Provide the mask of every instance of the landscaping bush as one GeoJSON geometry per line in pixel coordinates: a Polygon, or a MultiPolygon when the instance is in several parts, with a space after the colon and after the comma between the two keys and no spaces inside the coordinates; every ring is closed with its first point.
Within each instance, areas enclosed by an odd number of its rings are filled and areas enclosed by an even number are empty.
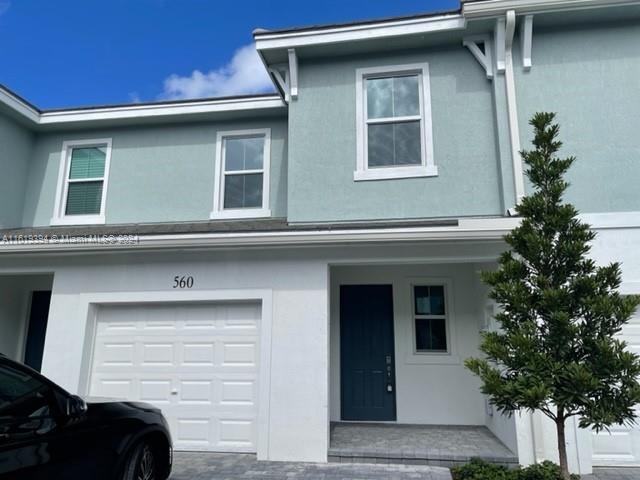
{"type": "MultiPolygon", "coordinates": [[[[562,478],[560,466],[549,461],[546,461],[542,463],[532,465],[523,469],[513,470],[513,480],[561,480],[562,478]]],[[[579,475],[571,475],[571,480],[579,480],[579,475]]]]}
{"type": "Polygon", "coordinates": [[[489,463],[480,459],[472,459],[470,463],[450,469],[454,480],[515,480],[510,471],[505,467],[489,463]]]}
{"type": "MultiPolygon", "coordinates": [[[[502,466],[492,464],[479,459],[474,459],[469,463],[462,466],[453,468],[451,472],[454,480],[562,480],[561,470],[559,466],[551,462],[546,461],[540,464],[536,464],[525,468],[521,468],[510,470],[502,466]]],[[[572,480],[579,480],[579,475],[571,475],[572,480]]]]}

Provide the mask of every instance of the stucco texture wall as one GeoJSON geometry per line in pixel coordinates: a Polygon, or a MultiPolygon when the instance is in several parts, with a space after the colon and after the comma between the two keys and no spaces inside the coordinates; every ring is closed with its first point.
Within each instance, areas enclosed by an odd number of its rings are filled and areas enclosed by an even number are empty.
{"type": "Polygon", "coordinates": [[[271,151],[270,202],[273,216],[280,217],[286,216],[287,150],[286,133],[286,119],[271,118],[258,120],[161,126],[42,134],[38,136],[31,160],[23,220],[25,226],[49,226],[53,213],[59,166],[63,141],[97,138],[112,138],[112,152],[105,213],[107,224],[195,221],[208,220],[213,207],[216,135],[218,131],[271,128],[271,151]]]}
{"type": "Polygon", "coordinates": [[[392,219],[501,214],[501,204],[491,84],[477,62],[465,48],[457,44],[450,47],[381,55],[373,55],[300,61],[299,74],[299,98],[291,102],[289,109],[289,219],[294,222],[392,219]],[[354,182],[353,174],[356,167],[356,68],[409,64],[419,62],[429,62],[435,160],[439,173],[438,177],[354,182]]]}
{"type": "Polygon", "coordinates": [[[567,175],[570,185],[566,199],[576,204],[582,213],[599,212],[640,211],[640,137],[637,132],[640,121],[640,89],[637,82],[640,77],[640,28],[639,24],[600,24],[569,28],[536,28],[534,20],[533,54],[533,67],[528,73],[522,69],[518,49],[514,49],[516,56],[516,85],[523,148],[531,148],[532,129],[527,122],[536,111],[554,111],[561,126],[562,155],[574,155],[578,158],[567,175]]]}
{"type": "Polygon", "coordinates": [[[21,225],[23,207],[25,199],[25,189],[30,155],[33,145],[34,137],[32,133],[7,116],[0,113],[0,227],[17,227],[21,225]]]}

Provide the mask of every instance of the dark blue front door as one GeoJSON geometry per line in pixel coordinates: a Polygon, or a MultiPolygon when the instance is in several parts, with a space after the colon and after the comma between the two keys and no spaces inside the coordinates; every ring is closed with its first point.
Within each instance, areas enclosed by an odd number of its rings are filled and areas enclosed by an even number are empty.
{"type": "Polygon", "coordinates": [[[392,421],[396,420],[393,314],[392,285],[343,285],[340,289],[340,332],[341,354],[341,420],[360,421],[392,421]]]}

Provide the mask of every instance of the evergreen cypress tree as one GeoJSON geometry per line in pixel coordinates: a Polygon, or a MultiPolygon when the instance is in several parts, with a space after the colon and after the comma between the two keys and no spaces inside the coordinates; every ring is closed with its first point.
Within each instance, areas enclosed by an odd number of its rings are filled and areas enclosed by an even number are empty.
{"type": "Polygon", "coordinates": [[[530,122],[535,131],[534,150],[521,152],[535,193],[522,199],[516,210],[522,218],[521,224],[504,237],[510,249],[500,256],[498,270],[481,274],[483,279],[491,288],[490,296],[501,308],[496,318],[501,330],[483,334],[481,349],[487,359],[468,359],[464,364],[482,380],[482,390],[499,411],[510,415],[517,410],[540,411],[556,423],[560,464],[563,478],[569,479],[565,438],[565,421],[577,415],[580,427],[601,430],[615,424],[635,423],[633,406],[640,403],[640,357],[625,349],[625,343],[614,337],[633,314],[640,301],[640,297],[620,295],[617,290],[621,283],[620,265],[597,266],[588,256],[595,234],[586,223],[581,222],[573,205],[563,202],[563,195],[568,186],[563,177],[576,158],[556,158],[562,143],[558,140],[559,126],[554,123],[555,113],[537,113],[530,122]]]}

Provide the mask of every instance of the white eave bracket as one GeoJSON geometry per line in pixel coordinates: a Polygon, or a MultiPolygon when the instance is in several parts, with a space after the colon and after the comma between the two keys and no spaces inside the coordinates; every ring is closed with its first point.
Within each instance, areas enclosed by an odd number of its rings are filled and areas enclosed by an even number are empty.
{"type": "Polygon", "coordinates": [[[477,36],[464,37],[463,42],[463,46],[467,48],[484,69],[488,79],[493,79],[494,75],[493,61],[490,43],[490,39],[489,35],[479,35],[477,36]]]}
{"type": "Polygon", "coordinates": [[[496,19],[496,24],[494,34],[495,45],[496,59],[496,71],[499,73],[504,73],[506,66],[506,59],[505,61],[506,52],[505,48],[506,42],[506,19],[503,17],[496,19]]]}
{"type": "MultiPolygon", "coordinates": [[[[531,69],[532,65],[532,52],[533,30],[533,15],[527,15],[522,19],[520,30],[521,53],[523,68],[527,71],[531,69]]],[[[497,73],[504,73],[505,69],[505,43],[508,39],[506,34],[511,32],[506,32],[506,22],[505,18],[499,18],[496,23],[495,32],[496,64],[497,73]]]]}
{"type": "Polygon", "coordinates": [[[521,33],[520,37],[521,41],[522,57],[523,66],[526,71],[530,70],[532,66],[532,48],[533,26],[533,15],[526,15],[523,20],[521,27],[521,33]]]}
{"type": "Polygon", "coordinates": [[[294,48],[288,48],[289,69],[290,89],[290,95],[291,99],[297,99],[298,95],[298,61],[296,52],[294,48]]]}
{"type": "Polygon", "coordinates": [[[285,102],[289,104],[292,99],[298,98],[298,62],[295,49],[291,48],[288,51],[288,63],[284,63],[273,66],[269,68],[269,71],[283,93],[285,102]]]}
{"type": "Polygon", "coordinates": [[[280,64],[272,66],[268,69],[274,79],[278,85],[279,89],[283,92],[285,102],[289,104],[290,98],[290,80],[289,69],[287,64],[280,64]]]}

